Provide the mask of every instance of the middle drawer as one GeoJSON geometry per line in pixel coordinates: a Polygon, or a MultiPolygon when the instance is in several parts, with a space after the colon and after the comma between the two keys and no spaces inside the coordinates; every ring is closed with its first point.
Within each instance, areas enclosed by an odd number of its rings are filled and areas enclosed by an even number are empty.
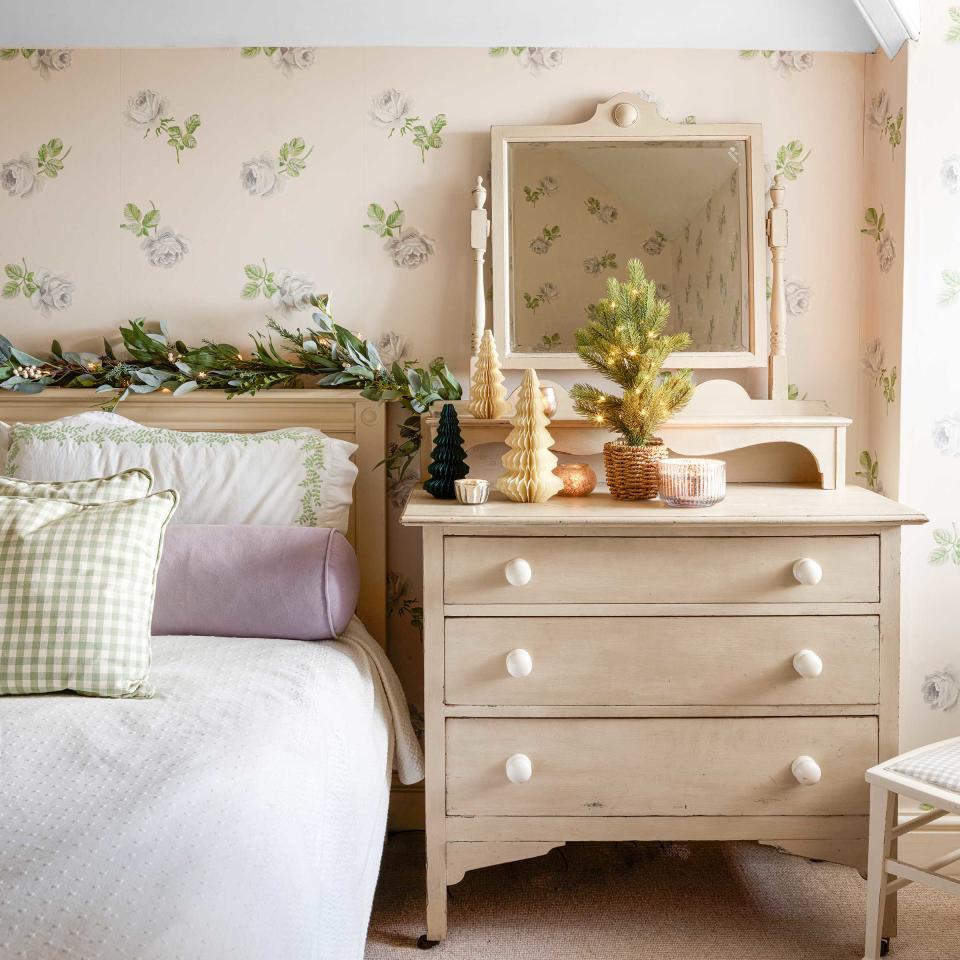
{"type": "Polygon", "coordinates": [[[875,704],[879,697],[879,625],[876,616],[767,616],[761,617],[614,617],[446,618],[445,623],[445,700],[451,705],[762,705],[875,704]],[[795,656],[806,649],[816,656],[800,658],[795,666],[795,656]]]}

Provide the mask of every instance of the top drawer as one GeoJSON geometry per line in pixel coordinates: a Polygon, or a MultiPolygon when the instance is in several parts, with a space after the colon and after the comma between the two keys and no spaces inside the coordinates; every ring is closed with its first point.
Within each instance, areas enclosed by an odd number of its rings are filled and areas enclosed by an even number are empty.
{"type": "MultiPolygon", "coordinates": [[[[767,537],[494,537],[446,536],[444,543],[444,599],[447,604],[742,603],[873,602],[879,601],[879,537],[867,536],[767,537]],[[793,574],[796,560],[813,558],[822,570],[822,578],[814,585],[801,584],[793,574]],[[516,558],[527,561],[530,580],[513,586],[506,577],[507,565],[516,558]]],[[[512,578],[522,580],[527,567],[519,563],[521,576],[512,578]]]]}

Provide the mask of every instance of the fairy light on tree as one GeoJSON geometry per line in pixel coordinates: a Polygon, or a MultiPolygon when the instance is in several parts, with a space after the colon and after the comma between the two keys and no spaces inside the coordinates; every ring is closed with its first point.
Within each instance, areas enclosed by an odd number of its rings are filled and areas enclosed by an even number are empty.
{"type": "MultiPolygon", "coordinates": [[[[642,451],[660,448],[665,456],[666,449],[655,435],[656,430],[690,400],[694,387],[689,369],[664,371],[663,366],[670,354],[688,348],[691,342],[688,333],[665,334],[664,329],[669,318],[670,304],[656,297],[656,283],[646,278],[643,263],[633,258],[627,263],[628,277],[626,283],[610,277],[607,282],[607,296],[598,301],[590,320],[576,331],[577,351],[585,362],[620,388],[620,393],[608,392],[593,384],[577,383],[570,393],[576,412],[599,424],[605,424],[623,437],[619,444],[606,444],[604,453],[610,487],[615,496],[613,476],[616,472],[607,461],[609,447],[634,448],[634,455],[619,449],[609,451],[609,456],[632,456],[636,461],[642,451]]],[[[655,496],[656,463],[653,462],[653,492],[655,496]]],[[[646,489],[650,486],[648,470],[646,489]]]]}

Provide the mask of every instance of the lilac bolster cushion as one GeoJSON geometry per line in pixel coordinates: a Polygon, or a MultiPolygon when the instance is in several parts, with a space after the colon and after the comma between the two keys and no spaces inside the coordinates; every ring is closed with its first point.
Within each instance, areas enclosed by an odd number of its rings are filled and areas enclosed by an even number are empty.
{"type": "Polygon", "coordinates": [[[340,635],[355,611],[359,592],[359,567],[355,552],[343,535],[333,529],[261,525],[173,524],[167,527],[159,570],[152,626],[153,635],[195,635],[303,639],[327,639],[340,635]]]}

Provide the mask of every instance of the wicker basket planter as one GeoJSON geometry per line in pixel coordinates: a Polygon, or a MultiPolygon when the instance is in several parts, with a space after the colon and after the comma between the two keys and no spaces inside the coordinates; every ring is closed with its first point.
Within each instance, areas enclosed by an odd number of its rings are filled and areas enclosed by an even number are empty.
{"type": "Polygon", "coordinates": [[[642,500],[655,498],[659,491],[658,463],[669,455],[668,449],[661,439],[655,438],[646,446],[631,446],[622,441],[606,442],[603,448],[603,456],[606,478],[610,494],[615,498],[623,500],[642,500]]]}

